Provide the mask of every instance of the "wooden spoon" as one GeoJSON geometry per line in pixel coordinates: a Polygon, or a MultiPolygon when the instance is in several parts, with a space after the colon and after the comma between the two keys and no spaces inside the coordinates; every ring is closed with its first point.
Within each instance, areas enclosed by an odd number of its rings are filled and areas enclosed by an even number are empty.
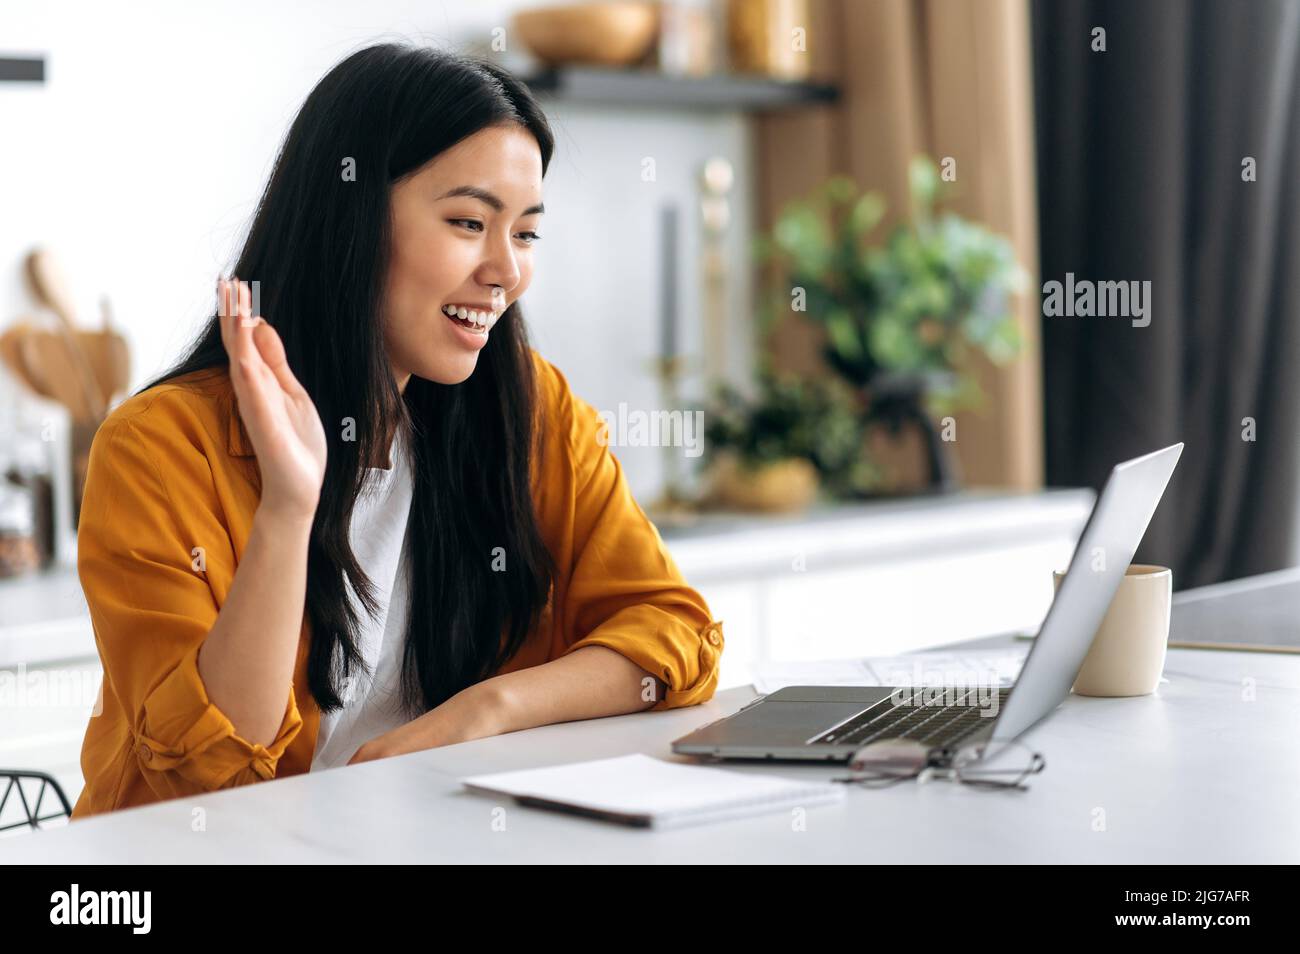
{"type": "Polygon", "coordinates": [[[130,357],[129,348],[124,337],[118,333],[113,321],[110,299],[105,294],[100,300],[103,334],[102,333],[103,375],[101,381],[106,398],[110,400],[117,394],[126,390],[130,381],[130,357]]]}
{"type": "Polygon", "coordinates": [[[34,394],[48,398],[52,396],[43,391],[42,386],[29,372],[23,359],[21,339],[35,330],[27,320],[21,320],[0,334],[0,358],[18,380],[34,394]]]}
{"type": "MultiPolygon", "coordinates": [[[[66,352],[74,384],[84,390],[84,407],[101,419],[106,411],[107,399],[98,386],[88,360],[75,335],[75,323],[71,292],[57,261],[50,252],[35,248],[28,255],[26,261],[27,275],[38,300],[55,312],[65,333],[66,352]]],[[[58,369],[63,362],[47,352],[45,359],[52,362],[52,369],[58,369]]],[[[56,385],[67,393],[62,381],[56,385]]]]}
{"type": "Polygon", "coordinates": [[[87,390],[74,366],[74,359],[70,356],[66,339],[59,335],[38,332],[19,337],[20,354],[27,373],[37,386],[38,392],[57,401],[68,409],[76,423],[84,423],[102,418],[101,410],[87,402],[87,390]]]}

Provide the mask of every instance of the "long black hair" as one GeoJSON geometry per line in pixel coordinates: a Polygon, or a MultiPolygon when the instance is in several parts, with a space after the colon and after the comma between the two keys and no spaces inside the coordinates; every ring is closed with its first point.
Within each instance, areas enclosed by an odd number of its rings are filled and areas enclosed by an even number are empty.
{"type": "MultiPolygon", "coordinates": [[[[356,499],[369,477],[365,463],[387,459],[386,440],[400,431],[412,453],[414,490],[407,532],[412,575],[400,701],[411,715],[434,708],[464,688],[491,675],[518,650],[546,606],[556,568],[540,534],[531,489],[542,444],[531,353],[518,301],[500,317],[468,380],[449,386],[412,376],[400,392],[386,357],[381,319],[391,250],[390,190],[452,145],[487,127],[514,124],[536,137],[545,174],[555,143],[543,113],[525,86],[491,61],[413,45],[384,43],[358,50],[329,71],[309,94],[287,133],[233,272],[241,280],[259,281],[260,311],[283,340],[290,366],[315,403],[329,440],[326,472],[311,535],[306,598],[312,633],[308,664],[309,687],[322,712],[342,707],[337,681],[365,663],[358,648],[358,620],[346,592],[347,579],[372,616],[379,610],[373,588],[352,551],[347,533],[356,499]],[[354,182],[342,175],[348,158],[356,164],[354,182]],[[347,418],[356,426],[342,439],[347,418]]],[[[175,366],[139,390],[199,371],[230,369],[215,309],[198,338],[175,366]]]]}

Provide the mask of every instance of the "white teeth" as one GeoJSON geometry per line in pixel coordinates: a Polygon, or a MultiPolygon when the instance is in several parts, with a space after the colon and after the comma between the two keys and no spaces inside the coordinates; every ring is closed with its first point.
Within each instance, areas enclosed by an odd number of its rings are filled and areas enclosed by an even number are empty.
{"type": "Polygon", "coordinates": [[[444,305],[441,310],[449,316],[470,322],[476,329],[486,332],[494,325],[499,317],[499,313],[488,311],[482,311],[454,305],[444,305]]]}
{"type": "Polygon", "coordinates": [[[490,330],[500,317],[500,312],[494,311],[482,311],[454,305],[444,305],[442,311],[449,316],[468,321],[481,330],[490,330]]]}

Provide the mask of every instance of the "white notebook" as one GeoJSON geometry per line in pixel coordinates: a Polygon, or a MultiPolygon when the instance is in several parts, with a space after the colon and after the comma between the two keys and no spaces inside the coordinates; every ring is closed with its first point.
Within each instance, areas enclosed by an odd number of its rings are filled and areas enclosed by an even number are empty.
{"type": "Polygon", "coordinates": [[[511,797],[522,804],[564,811],[633,826],[666,829],[820,805],[843,800],[844,788],[833,783],[795,781],[770,775],[754,775],[708,766],[673,763],[638,754],[542,768],[474,776],[460,780],[469,791],[487,795],[511,797]]]}

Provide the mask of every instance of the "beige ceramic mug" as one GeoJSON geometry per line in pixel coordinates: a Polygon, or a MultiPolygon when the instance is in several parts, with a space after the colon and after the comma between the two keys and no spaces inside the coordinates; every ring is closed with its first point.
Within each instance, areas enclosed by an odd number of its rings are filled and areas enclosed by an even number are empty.
{"type": "MultiPolygon", "coordinates": [[[[1073,690],[1076,694],[1091,696],[1133,696],[1150,694],[1157,688],[1164,666],[1169,632],[1172,590],[1172,571],[1167,567],[1132,563],[1128,569],[1094,638],[1089,651],[1075,679],[1073,690]]],[[[1053,575],[1058,590],[1065,573],[1056,570],[1053,575]]]]}

